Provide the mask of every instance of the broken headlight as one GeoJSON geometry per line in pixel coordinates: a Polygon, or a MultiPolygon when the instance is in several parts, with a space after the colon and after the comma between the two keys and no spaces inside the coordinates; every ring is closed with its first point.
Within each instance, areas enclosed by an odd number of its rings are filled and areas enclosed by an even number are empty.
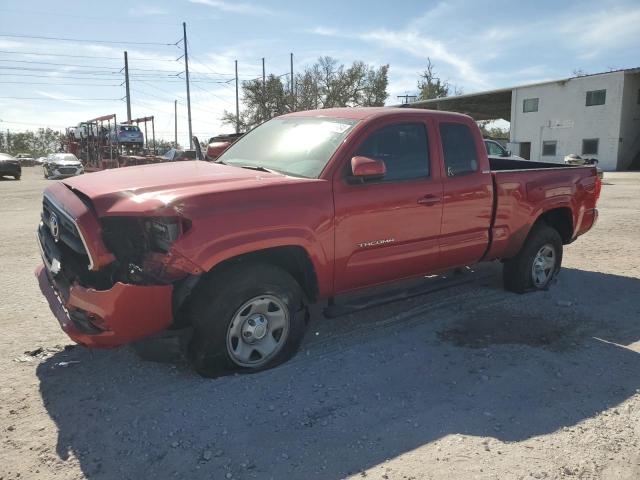
{"type": "Polygon", "coordinates": [[[161,217],[144,220],[144,228],[150,243],[153,250],[161,252],[168,252],[171,246],[182,234],[185,226],[181,218],[161,217]]]}

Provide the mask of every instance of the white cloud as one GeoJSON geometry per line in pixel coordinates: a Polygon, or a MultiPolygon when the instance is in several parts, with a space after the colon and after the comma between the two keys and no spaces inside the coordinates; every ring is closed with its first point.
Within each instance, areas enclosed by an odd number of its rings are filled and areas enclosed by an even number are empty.
{"type": "Polygon", "coordinates": [[[332,28],[322,27],[323,26],[318,26],[310,29],[306,29],[305,32],[318,35],[325,36],[339,36],[339,35],[338,31],[332,28]]]}
{"type": "Polygon", "coordinates": [[[490,85],[484,75],[480,73],[468,59],[455,53],[442,42],[423,35],[415,29],[411,28],[396,31],[385,29],[372,30],[365,33],[341,33],[333,29],[318,26],[305,31],[317,35],[347,38],[355,38],[366,42],[373,43],[382,48],[391,48],[403,51],[413,56],[424,60],[428,58],[445,63],[454,68],[456,72],[456,78],[464,80],[466,84],[478,88],[486,88],[490,85]]]}
{"type": "Polygon", "coordinates": [[[558,33],[569,43],[584,50],[583,54],[591,57],[605,49],[620,47],[633,40],[637,40],[640,35],[640,5],[634,8],[626,7],[600,11],[563,19],[557,29],[558,33]]]}
{"type": "Polygon", "coordinates": [[[165,9],[161,7],[154,5],[143,4],[139,4],[134,7],[131,7],[128,12],[130,16],[158,16],[167,15],[169,12],[165,9]]]}
{"type": "Polygon", "coordinates": [[[219,10],[225,12],[252,15],[274,15],[273,11],[267,8],[257,5],[246,3],[223,1],[225,0],[189,0],[191,3],[205,5],[219,10]]]}

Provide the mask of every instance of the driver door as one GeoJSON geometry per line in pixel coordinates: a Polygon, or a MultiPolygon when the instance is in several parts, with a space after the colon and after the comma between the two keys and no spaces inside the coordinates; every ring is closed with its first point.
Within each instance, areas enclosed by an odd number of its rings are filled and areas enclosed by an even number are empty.
{"type": "Polygon", "coordinates": [[[372,125],[359,144],[344,161],[344,167],[334,180],[335,228],[335,291],[341,293],[359,288],[415,276],[438,269],[439,263],[439,238],[442,215],[442,186],[436,143],[428,140],[433,137],[431,123],[426,120],[394,123],[387,120],[386,124],[372,125]],[[385,162],[387,174],[382,178],[370,179],[359,182],[350,181],[350,160],[356,154],[385,162]]]}

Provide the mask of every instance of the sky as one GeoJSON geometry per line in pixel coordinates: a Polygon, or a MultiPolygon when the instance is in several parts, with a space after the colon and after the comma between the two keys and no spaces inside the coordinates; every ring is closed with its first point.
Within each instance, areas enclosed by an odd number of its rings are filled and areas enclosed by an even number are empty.
{"type": "Polygon", "coordinates": [[[437,74],[466,93],[569,77],[578,69],[586,74],[640,66],[640,0],[600,1],[479,1],[470,0],[381,2],[354,0],[311,2],[235,0],[139,0],[121,1],[3,0],[0,4],[0,130],[20,131],[42,127],[61,129],[87,119],[114,113],[124,121],[126,112],[122,51],[128,50],[133,118],[155,115],[156,137],[172,141],[174,133],[173,101],[178,100],[178,141],[188,143],[185,81],[182,54],[182,21],[186,22],[190,60],[193,133],[203,138],[233,130],[220,122],[224,109],[235,112],[234,60],[238,60],[239,78],[245,80],[261,76],[263,56],[267,73],[281,75],[289,72],[289,54],[294,54],[294,72],[314,63],[320,56],[330,55],[346,65],[359,59],[375,67],[389,63],[389,106],[401,102],[396,96],[415,93],[418,76],[430,57],[437,74]]]}

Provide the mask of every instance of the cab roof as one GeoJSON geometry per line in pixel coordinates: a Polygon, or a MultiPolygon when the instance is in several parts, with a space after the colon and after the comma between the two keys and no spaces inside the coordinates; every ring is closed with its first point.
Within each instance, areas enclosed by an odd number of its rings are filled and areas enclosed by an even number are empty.
{"type": "Polygon", "coordinates": [[[471,117],[466,115],[457,113],[433,110],[404,108],[400,107],[344,107],[340,108],[334,108],[311,110],[288,113],[281,117],[320,117],[339,118],[359,120],[375,118],[388,115],[399,114],[410,116],[432,116],[434,117],[445,116],[449,118],[456,116],[467,119],[471,117]]]}

